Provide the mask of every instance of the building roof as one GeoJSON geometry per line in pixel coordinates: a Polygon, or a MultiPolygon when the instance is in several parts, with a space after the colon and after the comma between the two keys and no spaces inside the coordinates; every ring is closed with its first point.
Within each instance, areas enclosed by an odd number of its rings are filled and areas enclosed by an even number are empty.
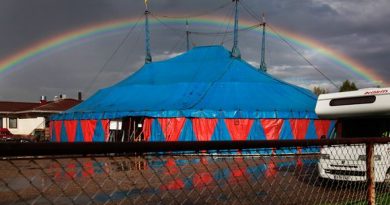
{"type": "Polygon", "coordinates": [[[38,103],[30,102],[18,102],[4,101],[0,101],[0,114],[15,115],[29,115],[33,113],[35,114],[40,113],[52,114],[59,113],[71,108],[76,105],[83,101],[81,101],[73,99],[59,99],[59,100],[43,102],[38,103]]]}
{"type": "Polygon", "coordinates": [[[47,103],[36,107],[31,110],[35,111],[56,111],[61,112],[69,109],[82,102],[83,101],[81,101],[74,99],[60,99],[56,101],[50,101],[47,103]]]}
{"type": "Polygon", "coordinates": [[[181,55],[164,61],[148,63],[135,73],[117,84],[100,90],[84,102],[62,114],[53,116],[52,120],[75,119],[113,119],[128,116],[173,117],[229,118],[317,118],[314,111],[317,97],[309,90],[287,83],[253,67],[244,60],[231,57],[231,53],[222,46],[206,46],[194,48],[181,55]]]}
{"type": "Polygon", "coordinates": [[[33,109],[34,108],[40,105],[40,103],[24,102],[20,102],[4,101],[0,101],[0,113],[11,113],[16,112],[33,109]]]}

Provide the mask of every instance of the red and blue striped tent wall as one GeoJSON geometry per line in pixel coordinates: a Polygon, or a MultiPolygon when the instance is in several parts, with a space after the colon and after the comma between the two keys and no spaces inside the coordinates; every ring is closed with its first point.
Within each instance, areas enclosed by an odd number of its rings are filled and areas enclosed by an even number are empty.
{"type": "MultiPolygon", "coordinates": [[[[328,138],[335,124],[335,121],[329,120],[305,119],[227,119],[205,118],[145,118],[143,125],[143,133],[145,141],[162,141],[166,142],[173,141],[221,141],[230,140],[234,141],[239,140],[280,140],[319,139],[324,136],[328,138]]],[[[55,142],[106,142],[109,138],[109,120],[73,120],[51,121],[51,139],[55,142]]]]}
{"type": "Polygon", "coordinates": [[[62,121],[51,121],[50,125],[51,127],[51,141],[56,142],[107,142],[109,137],[109,120],[64,120],[62,121]]]}

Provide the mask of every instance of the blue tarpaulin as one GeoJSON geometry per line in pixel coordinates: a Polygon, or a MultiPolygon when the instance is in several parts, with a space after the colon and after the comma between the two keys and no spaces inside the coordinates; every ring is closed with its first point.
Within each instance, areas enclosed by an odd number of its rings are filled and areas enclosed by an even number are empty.
{"type": "Polygon", "coordinates": [[[84,102],[62,114],[52,116],[52,120],[99,119],[113,119],[128,116],[166,117],[228,118],[305,118],[316,119],[317,117],[314,111],[316,100],[316,96],[311,91],[285,82],[257,69],[243,60],[231,57],[230,52],[221,46],[207,46],[203,47],[197,47],[172,59],[146,64],[139,70],[129,77],[114,85],[100,90],[84,102]]]}

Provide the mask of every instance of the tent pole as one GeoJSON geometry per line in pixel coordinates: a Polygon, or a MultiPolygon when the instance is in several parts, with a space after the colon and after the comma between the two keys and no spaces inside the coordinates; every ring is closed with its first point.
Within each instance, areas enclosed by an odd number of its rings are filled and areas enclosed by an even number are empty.
{"type": "Polygon", "coordinates": [[[189,26],[187,18],[186,20],[186,49],[188,52],[190,48],[189,41],[189,36],[190,32],[189,31],[189,26]]]}
{"type": "Polygon", "coordinates": [[[261,57],[260,70],[265,71],[263,72],[267,72],[267,67],[265,61],[265,33],[266,27],[265,16],[263,12],[262,19],[262,25],[263,27],[262,34],[261,57]]]}
{"type": "Polygon", "coordinates": [[[148,17],[150,12],[149,12],[148,8],[147,1],[145,1],[145,13],[144,11],[145,17],[145,48],[146,52],[145,61],[146,64],[152,62],[152,60],[150,48],[150,36],[149,25],[149,21],[148,17]]]}
{"type": "Polygon", "coordinates": [[[240,49],[239,51],[238,44],[238,12],[239,12],[238,8],[238,4],[239,0],[233,0],[235,3],[235,8],[234,25],[234,39],[233,43],[232,54],[231,52],[232,57],[237,58],[241,58],[240,49]]]}

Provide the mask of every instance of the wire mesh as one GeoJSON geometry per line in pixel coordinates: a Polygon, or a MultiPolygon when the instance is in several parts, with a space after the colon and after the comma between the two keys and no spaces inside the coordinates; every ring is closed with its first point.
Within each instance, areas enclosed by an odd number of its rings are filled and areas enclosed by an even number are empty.
{"type": "MultiPolygon", "coordinates": [[[[316,146],[267,148],[236,150],[212,150],[197,152],[157,152],[140,154],[112,155],[66,156],[5,157],[0,160],[0,204],[7,204],[366,204],[368,189],[366,170],[367,155],[364,144],[354,145],[316,146]]],[[[390,204],[389,156],[390,144],[376,144],[374,148],[374,178],[377,204],[390,204]]]]}

